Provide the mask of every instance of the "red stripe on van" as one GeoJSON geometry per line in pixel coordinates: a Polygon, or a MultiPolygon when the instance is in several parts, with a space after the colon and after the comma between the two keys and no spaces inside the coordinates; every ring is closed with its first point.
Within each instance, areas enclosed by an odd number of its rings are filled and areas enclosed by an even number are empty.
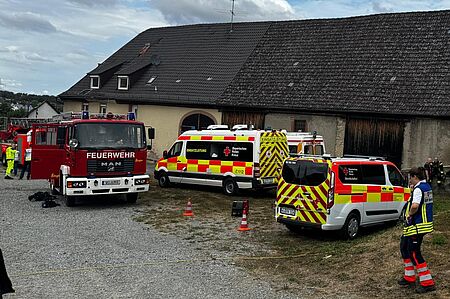
{"type": "Polygon", "coordinates": [[[206,172],[209,167],[209,165],[198,165],[198,172],[206,172]]]}
{"type": "Polygon", "coordinates": [[[190,159],[188,161],[187,159],[187,164],[193,164],[197,165],[198,164],[198,160],[190,159]]]}
{"type": "Polygon", "coordinates": [[[221,161],[219,160],[210,160],[209,163],[211,165],[221,165],[221,161]]]}
{"type": "Polygon", "coordinates": [[[236,137],[232,136],[226,136],[225,135],[224,140],[236,140],[236,137]]]}
{"type": "Polygon", "coordinates": [[[255,139],[255,137],[248,137],[248,141],[254,141],[255,139]]]}
{"type": "Polygon", "coordinates": [[[245,162],[235,161],[237,162],[233,162],[233,166],[237,166],[244,167],[246,166],[246,162],[245,162]]]}
{"type": "MultiPolygon", "coordinates": [[[[298,186],[294,186],[290,192],[288,193],[283,202],[283,203],[287,202],[298,189],[299,188],[298,186]]],[[[297,200],[295,200],[290,203],[293,205],[294,205],[296,201],[297,200]]]]}
{"type": "Polygon", "coordinates": [[[367,192],[370,193],[380,193],[381,191],[381,186],[367,186],[367,192]]]}
{"type": "Polygon", "coordinates": [[[392,202],[393,200],[393,193],[381,193],[381,202],[392,202]]]}
{"type": "Polygon", "coordinates": [[[220,170],[221,173],[232,172],[233,168],[232,166],[222,166],[221,165],[220,170]]]}
{"type": "Polygon", "coordinates": [[[212,140],[213,138],[213,136],[201,136],[201,140],[212,140]]]}
{"type": "Polygon", "coordinates": [[[190,140],[191,136],[180,136],[179,135],[178,140],[190,140]]]}

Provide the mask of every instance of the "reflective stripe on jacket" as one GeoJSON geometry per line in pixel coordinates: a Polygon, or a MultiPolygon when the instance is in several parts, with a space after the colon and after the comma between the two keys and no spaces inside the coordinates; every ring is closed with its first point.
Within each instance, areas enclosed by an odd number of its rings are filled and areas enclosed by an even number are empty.
{"type": "Polygon", "coordinates": [[[406,215],[408,215],[411,208],[413,197],[414,189],[419,188],[422,194],[421,201],[417,211],[412,217],[411,225],[404,227],[403,232],[403,236],[412,236],[412,235],[429,233],[433,231],[433,197],[431,187],[427,182],[421,182],[417,187],[413,188],[410,198],[407,204],[406,215]]]}

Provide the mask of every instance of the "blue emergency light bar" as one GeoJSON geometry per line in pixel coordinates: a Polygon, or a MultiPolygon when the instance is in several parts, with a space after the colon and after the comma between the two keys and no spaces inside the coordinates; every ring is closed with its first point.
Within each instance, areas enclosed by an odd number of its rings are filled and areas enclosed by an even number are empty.
{"type": "Polygon", "coordinates": [[[82,119],[89,119],[90,118],[89,113],[88,111],[82,111],[82,119]]]}
{"type": "Polygon", "coordinates": [[[128,112],[127,119],[130,120],[136,120],[135,113],[133,112],[128,112]]]}

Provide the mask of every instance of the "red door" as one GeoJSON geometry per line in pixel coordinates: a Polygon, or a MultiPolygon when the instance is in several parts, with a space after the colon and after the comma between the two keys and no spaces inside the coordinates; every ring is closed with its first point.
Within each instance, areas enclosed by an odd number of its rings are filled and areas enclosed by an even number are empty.
{"type": "Polygon", "coordinates": [[[48,179],[59,177],[60,170],[60,166],[64,163],[67,153],[65,146],[67,143],[67,126],[62,126],[58,124],[39,124],[33,125],[32,142],[31,149],[32,147],[31,178],[34,179],[48,179]]]}

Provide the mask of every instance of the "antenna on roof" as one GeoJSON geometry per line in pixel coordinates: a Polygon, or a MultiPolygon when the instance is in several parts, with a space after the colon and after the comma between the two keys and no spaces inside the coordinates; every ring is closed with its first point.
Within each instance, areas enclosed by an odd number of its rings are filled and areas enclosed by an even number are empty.
{"type": "Polygon", "coordinates": [[[231,11],[230,10],[231,14],[230,30],[230,33],[234,32],[233,31],[233,26],[234,12],[234,8],[235,0],[231,0],[232,4],[231,11]]]}

